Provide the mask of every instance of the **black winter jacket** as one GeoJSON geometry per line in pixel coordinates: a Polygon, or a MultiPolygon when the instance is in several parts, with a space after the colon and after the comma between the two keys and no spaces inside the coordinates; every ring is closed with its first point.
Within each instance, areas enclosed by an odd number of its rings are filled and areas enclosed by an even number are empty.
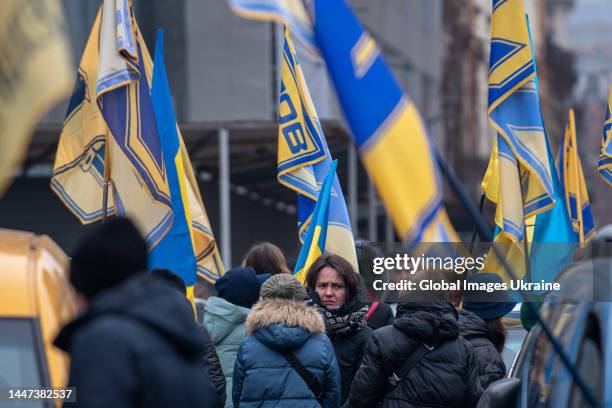
{"type": "MultiPolygon", "coordinates": [[[[379,302],[376,308],[367,321],[367,326],[371,328],[373,331],[385,326],[392,324],[394,319],[393,312],[390,306],[384,302],[379,302]]],[[[374,302],[369,302],[370,308],[372,308],[374,302]]]]}
{"type": "Polygon", "coordinates": [[[459,335],[459,327],[451,304],[444,302],[431,302],[427,303],[400,303],[393,325],[384,327],[375,331],[367,345],[361,366],[352,385],[349,397],[344,407],[374,408],[380,403],[380,407],[388,408],[431,407],[475,407],[483,391],[477,374],[475,356],[470,343],[459,335]],[[436,347],[423,357],[398,385],[391,389],[387,380],[423,342],[436,347]]]}
{"type": "MultiPolygon", "coordinates": [[[[365,347],[373,331],[365,324],[365,316],[367,312],[367,306],[356,298],[352,301],[345,304],[337,310],[322,312],[322,316],[326,326],[326,332],[332,343],[340,371],[341,379],[341,403],[347,399],[352,382],[361,364],[365,347]],[[351,321],[349,332],[345,332],[346,327],[336,329],[333,319],[351,321]]],[[[318,305],[320,313],[324,309],[316,292],[311,292],[310,295],[313,302],[318,305]]]]}
{"type": "Polygon", "coordinates": [[[203,359],[206,346],[206,339],[194,319],[193,311],[183,296],[164,282],[146,274],[139,274],[119,286],[103,292],[91,299],[87,312],[66,325],[55,340],[55,345],[69,353],[71,358],[69,386],[77,388],[77,403],[66,403],[64,407],[111,407],[115,408],[142,407],[200,407],[213,408],[217,406],[217,397],[203,359]]]}
{"type": "Polygon", "coordinates": [[[462,308],[459,312],[459,322],[461,335],[471,343],[475,352],[478,369],[478,373],[483,388],[486,389],[490,383],[503,378],[506,372],[506,368],[502,357],[495,347],[493,341],[493,334],[489,330],[484,320],[473,313],[462,308]]]}
{"type": "Polygon", "coordinates": [[[372,330],[368,326],[363,326],[362,329],[340,337],[329,336],[333,346],[340,371],[341,379],[341,402],[344,402],[348,397],[350,388],[356,374],[361,364],[366,344],[372,334],[372,330]]]}
{"type": "Polygon", "coordinates": [[[215,388],[217,396],[217,408],[224,408],[225,406],[227,396],[226,393],[226,379],[221,364],[220,359],[217,353],[213,342],[207,330],[204,326],[200,326],[206,341],[206,345],[204,353],[204,361],[208,371],[208,373],[215,388]]]}

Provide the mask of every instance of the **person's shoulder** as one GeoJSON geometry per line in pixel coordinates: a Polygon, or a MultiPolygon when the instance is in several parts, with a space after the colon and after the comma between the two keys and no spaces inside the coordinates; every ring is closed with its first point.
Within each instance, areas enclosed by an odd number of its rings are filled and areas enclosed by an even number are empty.
{"type": "Polygon", "coordinates": [[[382,301],[379,301],[377,308],[375,312],[376,313],[385,314],[383,315],[389,314],[393,314],[393,310],[391,306],[388,304],[382,301]]]}
{"type": "Polygon", "coordinates": [[[317,349],[315,350],[320,350],[325,354],[333,354],[335,353],[333,344],[330,338],[324,333],[316,333],[312,334],[304,344],[305,347],[312,350],[317,349]]]}
{"type": "Polygon", "coordinates": [[[372,331],[368,338],[368,342],[380,348],[396,335],[395,333],[396,329],[391,325],[389,325],[377,329],[372,331]]]}
{"type": "Polygon", "coordinates": [[[400,331],[391,324],[379,328],[373,331],[372,333],[372,337],[379,338],[395,335],[400,331]]]}
{"type": "Polygon", "coordinates": [[[318,344],[327,346],[332,347],[332,343],[329,337],[324,333],[315,333],[310,336],[306,342],[308,345],[308,343],[313,344],[318,344]]]}
{"type": "Polygon", "coordinates": [[[475,347],[470,340],[466,338],[462,335],[459,335],[454,341],[455,345],[456,343],[460,349],[464,351],[466,355],[473,354],[475,353],[475,347]]]}
{"type": "Polygon", "coordinates": [[[136,323],[125,317],[113,314],[99,316],[89,321],[78,328],[75,332],[71,343],[77,346],[82,344],[91,347],[95,346],[102,347],[118,347],[123,344],[128,344],[134,341],[141,334],[141,330],[136,323]]]}
{"type": "Polygon", "coordinates": [[[400,349],[411,348],[416,343],[420,343],[419,339],[397,328],[392,324],[377,329],[373,332],[370,338],[370,342],[372,343],[382,350],[400,349]]]}
{"type": "Polygon", "coordinates": [[[359,342],[367,342],[367,341],[372,335],[374,331],[369,326],[365,325],[360,328],[360,329],[356,334],[355,339],[359,342]]]}

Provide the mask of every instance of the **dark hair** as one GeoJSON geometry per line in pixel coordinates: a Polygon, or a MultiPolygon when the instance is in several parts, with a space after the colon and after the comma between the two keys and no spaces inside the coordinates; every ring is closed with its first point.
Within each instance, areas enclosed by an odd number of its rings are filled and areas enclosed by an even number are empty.
{"type": "Polygon", "coordinates": [[[257,275],[268,273],[274,275],[282,273],[289,273],[286,261],[282,251],[274,244],[267,242],[259,242],[252,246],[248,251],[243,260],[243,266],[249,266],[253,268],[257,275]]]}
{"type": "Polygon", "coordinates": [[[347,288],[347,303],[353,300],[357,296],[358,277],[351,264],[343,258],[334,254],[327,253],[320,256],[310,267],[307,273],[306,280],[306,288],[310,291],[314,291],[316,287],[316,283],[318,278],[319,272],[326,267],[334,268],[342,278],[347,288]]]}
{"type": "MultiPolygon", "coordinates": [[[[414,292],[402,293],[400,302],[416,302],[420,303],[427,302],[449,302],[450,304],[451,298],[450,293],[445,290],[423,290],[419,289],[414,292]]],[[[410,279],[415,284],[417,288],[420,288],[420,282],[425,281],[430,281],[433,283],[439,283],[446,279],[446,275],[444,272],[437,270],[421,270],[412,275],[410,279]]]]}
{"type": "Polygon", "coordinates": [[[374,259],[383,256],[383,252],[377,247],[370,242],[359,238],[355,240],[355,248],[357,260],[357,264],[359,269],[358,278],[358,292],[363,301],[377,300],[381,300],[382,295],[384,295],[384,291],[379,291],[373,290],[374,281],[382,278],[385,282],[388,281],[388,273],[386,272],[381,275],[374,274],[373,269],[374,259]]]}
{"type": "Polygon", "coordinates": [[[168,269],[158,268],[151,270],[151,274],[159,278],[171,287],[177,290],[183,294],[187,293],[186,292],[186,286],[182,278],[177,275],[168,269]]]}
{"type": "Polygon", "coordinates": [[[508,332],[503,324],[501,316],[500,318],[485,320],[490,339],[494,345],[496,349],[500,354],[503,352],[508,332]]]}

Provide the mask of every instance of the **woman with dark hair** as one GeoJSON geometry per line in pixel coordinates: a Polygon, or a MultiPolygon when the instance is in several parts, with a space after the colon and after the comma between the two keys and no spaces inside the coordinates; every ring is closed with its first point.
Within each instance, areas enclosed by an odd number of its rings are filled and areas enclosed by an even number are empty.
{"type": "Polygon", "coordinates": [[[269,274],[274,275],[282,273],[290,273],[283,252],[274,244],[267,242],[259,242],[252,246],[248,251],[243,260],[242,265],[244,267],[252,267],[258,275],[265,274],[269,274]]]}
{"type": "MultiPolygon", "coordinates": [[[[502,322],[502,317],[511,311],[516,304],[511,296],[504,291],[495,291],[491,292],[481,291],[465,291],[463,301],[463,308],[459,312],[460,334],[471,343],[475,352],[480,380],[484,390],[491,383],[504,377],[506,372],[506,368],[501,354],[504,349],[507,332],[502,322]]],[[[468,278],[468,283],[493,284],[503,282],[498,275],[491,273],[478,273],[468,278]]]]}
{"type": "Polygon", "coordinates": [[[343,258],[333,254],[323,254],[311,265],[306,277],[306,287],[313,303],[324,320],[327,334],[331,340],[336,356],[340,370],[341,378],[341,397],[342,403],[346,400],[354,377],[361,363],[365,346],[372,333],[371,329],[366,326],[366,317],[368,310],[368,306],[360,301],[357,295],[358,277],[350,263],[343,258]]]}

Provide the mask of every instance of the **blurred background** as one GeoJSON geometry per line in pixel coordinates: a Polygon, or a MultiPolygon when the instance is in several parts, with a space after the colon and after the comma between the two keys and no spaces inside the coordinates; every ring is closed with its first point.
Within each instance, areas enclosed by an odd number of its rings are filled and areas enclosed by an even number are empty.
{"type": "MultiPolygon", "coordinates": [[[[289,258],[295,257],[298,249],[294,191],[279,184],[276,178],[277,114],[280,59],[283,36],[281,26],[243,19],[232,14],[225,0],[134,0],[136,16],[149,50],[153,51],[155,30],[160,26],[166,29],[166,62],[180,127],[195,170],[216,238],[231,251],[232,265],[237,265],[249,246],[259,240],[271,241],[285,250],[289,258]],[[219,140],[223,134],[228,136],[229,179],[224,182],[219,140]],[[230,219],[221,235],[220,195],[225,188],[231,192],[225,209],[230,219]]],[[[480,183],[488,162],[493,132],[487,121],[487,83],[491,0],[348,0],[379,45],[400,84],[417,105],[431,133],[476,202],[480,199],[480,183]]],[[[607,0],[525,0],[535,46],[543,114],[554,155],[565,128],[569,107],[576,109],[578,143],[596,226],[612,223],[611,191],[596,174],[605,110],[612,73],[612,8],[607,0]]],[[[68,100],[58,105],[39,123],[25,160],[8,192],[0,199],[0,226],[48,234],[70,255],[83,228],[49,189],[51,171],[68,100]]],[[[323,64],[297,49],[333,157],[340,159],[338,170],[356,236],[375,241],[395,241],[393,229],[359,160],[345,127],[323,64]]],[[[99,6],[99,0],[63,0],[75,71],[99,6]]],[[[453,223],[467,240],[474,226],[456,198],[445,188],[445,203],[453,223]]],[[[492,220],[494,205],[484,207],[488,220],[492,220]]],[[[419,175],[405,174],[406,184],[419,175]]]]}

